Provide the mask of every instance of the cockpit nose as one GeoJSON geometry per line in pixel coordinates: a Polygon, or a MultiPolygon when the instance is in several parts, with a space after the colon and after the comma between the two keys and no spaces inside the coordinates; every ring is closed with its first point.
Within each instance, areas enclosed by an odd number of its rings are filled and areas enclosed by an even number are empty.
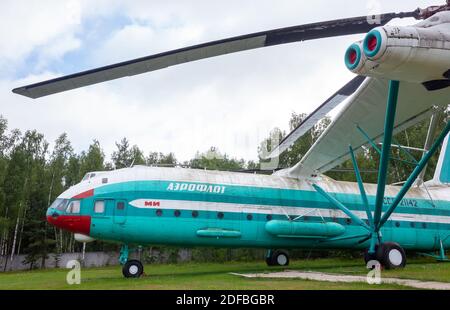
{"type": "Polygon", "coordinates": [[[47,221],[49,217],[57,218],[59,216],[64,213],[65,209],[66,209],[69,202],[69,199],[65,199],[57,198],[50,206],[47,210],[46,214],[47,216],[47,221]]]}
{"type": "MultiPolygon", "coordinates": [[[[91,223],[91,217],[89,216],[79,214],[80,211],[78,207],[77,213],[70,212],[74,210],[72,205],[73,201],[72,202],[68,199],[64,199],[58,198],[48,209],[46,214],[47,222],[54,226],[74,233],[78,233],[83,234],[89,236],[91,223]],[[71,210],[68,212],[69,208],[71,210]]],[[[79,201],[77,201],[78,205],[79,207],[79,201]]]]}

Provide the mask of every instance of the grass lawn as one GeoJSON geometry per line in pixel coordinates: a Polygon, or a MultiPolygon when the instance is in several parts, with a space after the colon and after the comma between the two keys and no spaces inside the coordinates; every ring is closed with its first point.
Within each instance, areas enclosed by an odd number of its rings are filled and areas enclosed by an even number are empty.
{"type": "MultiPolygon", "coordinates": [[[[248,279],[229,274],[230,272],[243,273],[248,273],[290,270],[315,271],[356,275],[363,275],[368,274],[360,259],[318,259],[314,260],[302,260],[292,261],[290,267],[267,267],[264,262],[199,263],[193,263],[170,265],[145,265],[146,276],[138,279],[124,279],[121,273],[121,267],[117,266],[98,268],[83,268],[81,274],[82,281],[81,285],[67,285],[65,278],[68,270],[64,269],[34,270],[36,271],[0,273],[0,289],[114,289],[118,290],[131,289],[157,290],[168,289],[195,290],[199,289],[226,290],[270,290],[274,289],[291,290],[309,290],[332,289],[344,290],[349,289],[355,290],[376,289],[411,289],[397,285],[369,285],[365,283],[337,283],[290,279],[248,279]]],[[[438,263],[431,259],[422,258],[409,261],[407,267],[402,270],[383,271],[381,276],[433,281],[450,282],[450,263],[438,263]]]]}

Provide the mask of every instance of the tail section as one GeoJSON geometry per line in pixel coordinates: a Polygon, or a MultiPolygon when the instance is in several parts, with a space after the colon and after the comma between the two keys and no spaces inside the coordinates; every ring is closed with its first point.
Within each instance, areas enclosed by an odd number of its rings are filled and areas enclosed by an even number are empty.
{"type": "Polygon", "coordinates": [[[443,143],[442,148],[439,159],[437,164],[436,169],[433,180],[433,183],[438,184],[443,184],[450,185],[450,145],[449,141],[450,133],[445,139],[443,143]]]}

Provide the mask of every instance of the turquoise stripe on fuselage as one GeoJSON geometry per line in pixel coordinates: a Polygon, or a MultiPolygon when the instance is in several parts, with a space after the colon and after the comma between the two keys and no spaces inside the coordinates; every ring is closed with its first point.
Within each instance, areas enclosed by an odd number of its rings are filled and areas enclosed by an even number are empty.
{"type": "MultiPolygon", "coordinates": [[[[167,190],[171,183],[179,183],[201,185],[206,183],[167,181],[132,181],[107,185],[95,189],[95,195],[99,197],[107,197],[112,193],[118,193],[124,199],[132,200],[140,198],[174,200],[197,201],[230,203],[256,205],[334,209],[327,200],[314,191],[246,186],[219,184],[210,184],[213,186],[220,186],[225,187],[225,192],[218,194],[206,192],[170,191],[167,190]]],[[[405,198],[396,210],[396,213],[424,214],[440,216],[450,216],[450,202],[437,200],[432,203],[428,200],[413,198],[405,198]],[[404,206],[406,205],[411,205],[415,207],[404,206]]],[[[343,203],[351,210],[364,211],[360,195],[344,193],[333,193],[337,199],[343,203]]],[[[383,207],[385,210],[389,205],[389,201],[394,197],[386,197],[383,207]]],[[[373,205],[375,201],[375,196],[368,196],[369,204],[373,205]]]]}
{"type": "MultiPolygon", "coordinates": [[[[126,242],[132,242],[144,244],[166,244],[190,246],[200,245],[213,246],[245,247],[328,248],[367,248],[367,242],[357,244],[358,239],[321,243],[316,240],[278,238],[265,232],[266,215],[254,214],[250,221],[236,207],[236,212],[228,212],[223,219],[217,219],[217,212],[214,208],[214,203],[272,206],[335,210],[323,197],[314,191],[220,184],[213,184],[156,180],[158,181],[134,181],[104,185],[95,189],[94,196],[82,200],[82,214],[92,215],[91,236],[95,238],[126,242]],[[158,216],[155,212],[158,207],[148,208],[135,208],[128,204],[126,214],[126,219],[114,220],[114,205],[108,206],[104,214],[93,214],[93,204],[96,199],[126,200],[128,203],[137,199],[164,200],[187,202],[202,202],[211,203],[211,210],[200,211],[198,217],[193,218],[191,212],[184,210],[174,217],[175,210],[164,210],[163,216],[158,216]],[[241,231],[241,238],[199,238],[195,232],[206,228],[218,228],[241,231]],[[179,185],[176,191],[176,183],[185,184],[184,189],[179,185]],[[189,191],[190,184],[193,190],[189,191]]],[[[450,233],[450,225],[437,223],[422,223],[412,220],[395,227],[393,222],[388,222],[382,231],[385,240],[395,240],[407,249],[430,250],[437,248],[437,238],[446,239],[445,246],[450,246],[450,238],[446,238],[450,233]]],[[[416,206],[399,206],[395,213],[440,216],[450,216],[449,201],[434,201],[435,207],[426,199],[406,198],[403,204],[416,206]]],[[[350,209],[356,211],[364,211],[359,194],[350,193],[334,193],[334,195],[350,209]]],[[[340,218],[325,218],[326,221],[334,221],[346,226],[346,236],[362,234],[366,232],[363,228],[340,218]]],[[[321,222],[321,217],[310,215],[308,221],[321,222]]],[[[273,219],[287,219],[284,215],[273,215],[273,219]]],[[[369,197],[369,202],[374,203],[374,197],[369,197]]]]}

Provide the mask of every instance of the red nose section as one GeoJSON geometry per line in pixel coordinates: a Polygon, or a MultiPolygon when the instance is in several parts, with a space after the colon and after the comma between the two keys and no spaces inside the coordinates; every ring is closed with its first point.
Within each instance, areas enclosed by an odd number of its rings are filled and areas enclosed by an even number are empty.
{"type": "Polygon", "coordinates": [[[91,218],[90,216],[72,215],[68,215],[52,216],[47,216],[47,221],[51,224],[57,227],[74,233],[78,233],[86,235],[90,235],[91,218]]]}

